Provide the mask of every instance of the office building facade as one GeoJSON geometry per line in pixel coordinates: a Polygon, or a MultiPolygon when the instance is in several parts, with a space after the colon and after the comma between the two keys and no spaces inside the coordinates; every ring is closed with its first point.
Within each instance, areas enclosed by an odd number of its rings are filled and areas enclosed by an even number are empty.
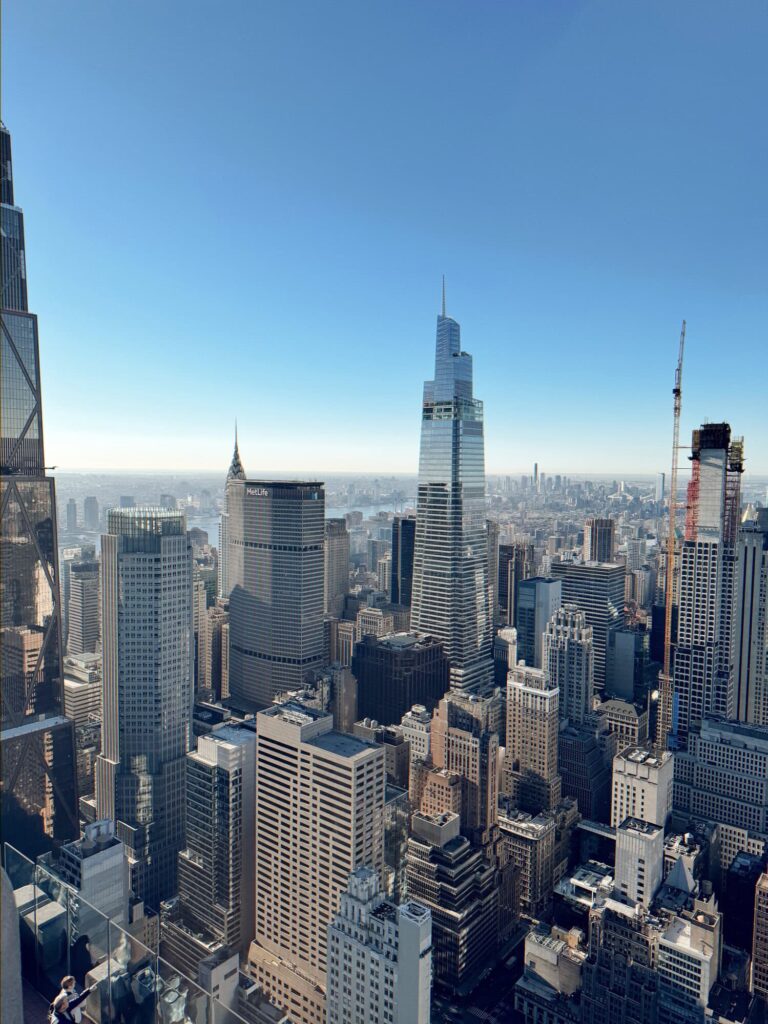
{"type": "Polygon", "coordinates": [[[460,833],[458,816],[450,813],[434,816],[416,812],[412,820],[412,833],[408,842],[407,871],[408,894],[416,901],[430,910],[432,919],[432,961],[434,984],[452,993],[465,993],[475,987],[486,968],[495,958],[498,943],[499,893],[494,869],[489,864],[482,850],[474,846],[460,833]]]}
{"type": "Polygon", "coordinates": [[[451,687],[477,692],[488,691],[493,685],[491,588],[488,581],[483,424],[483,405],[472,394],[472,357],[461,350],[459,323],[444,314],[438,315],[434,380],[424,383],[411,620],[413,630],[440,639],[451,668],[451,687]]]}
{"type": "Polygon", "coordinates": [[[551,566],[551,575],[562,582],[562,603],[573,603],[584,613],[587,626],[592,627],[593,633],[595,689],[602,691],[606,684],[606,660],[610,634],[624,625],[625,566],[594,561],[581,563],[571,562],[554,562],[551,566]]]}
{"type": "Polygon", "coordinates": [[[99,577],[99,566],[97,561],[75,563],[71,566],[67,622],[67,654],[74,656],[98,652],[100,644],[99,577]]]}
{"type": "Polygon", "coordinates": [[[163,915],[163,957],[190,976],[197,977],[199,962],[223,947],[230,953],[245,953],[253,936],[254,920],[254,822],[256,764],[255,753],[256,731],[246,724],[223,727],[197,739],[197,749],[186,755],[186,846],[178,856],[178,899],[163,915]]]}
{"type": "Polygon", "coordinates": [[[519,809],[535,814],[544,810],[553,810],[561,799],[561,781],[558,772],[559,692],[546,671],[519,664],[510,672],[507,690],[507,732],[503,776],[505,793],[519,809]]]}
{"type": "Polygon", "coordinates": [[[548,623],[563,602],[561,581],[543,577],[534,577],[520,582],[517,588],[517,594],[515,616],[515,627],[517,631],[517,659],[525,662],[531,668],[543,668],[543,636],[548,623]]]}
{"type": "Polygon", "coordinates": [[[628,817],[636,818],[665,827],[672,809],[674,770],[674,760],[670,751],[660,751],[650,746],[632,746],[621,751],[614,757],[611,808],[611,825],[616,828],[628,817]]]}
{"type": "Polygon", "coordinates": [[[392,603],[410,607],[412,599],[413,572],[416,529],[416,518],[412,516],[395,516],[392,527],[392,545],[391,552],[392,558],[390,598],[392,603]]]}
{"type": "Polygon", "coordinates": [[[255,938],[248,953],[248,971],[273,1002],[284,1008],[295,1024],[324,1024],[328,926],[337,912],[351,872],[363,865],[381,873],[383,856],[382,819],[385,797],[385,757],[383,748],[333,730],[332,716],[295,701],[262,710],[257,716],[255,838],[256,899],[255,938]]]}
{"type": "Polygon", "coordinates": [[[430,1024],[432,926],[430,910],[412,900],[399,906],[384,898],[376,871],[361,866],[350,874],[348,886],[341,896],[339,910],[328,929],[327,1008],[327,1024],[430,1024]]]}
{"type": "Polygon", "coordinates": [[[733,639],[734,663],[735,709],[737,720],[759,725],[768,725],[768,509],[760,509],[755,520],[744,524],[739,532],[736,566],[736,600],[733,639]]]}
{"type": "Polygon", "coordinates": [[[591,561],[608,563],[614,561],[615,551],[615,519],[594,517],[586,520],[584,528],[584,535],[583,556],[585,562],[591,561]]]}
{"type": "Polygon", "coordinates": [[[502,622],[513,627],[516,619],[516,603],[518,586],[523,580],[535,577],[535,558],[534,545],[526,540],[507,544],[500,544],[499,549],[498,580],[498,600],[502,622]]]}
{"type": "Polygon", "coordinates": [[[559,688],[559,711],[561,718],[575,724],[581,724],[592,711],[594,684],[594,660],[592,628],[586,625],[585,615],[574,605],[568,604],[557,610],[548,622],[543,637],[542,667],[546,669],[553,685],[559,688]]]}
{"type": "Polygon", "coordinates": [[[325,541],[324,554],[325,576],[325,613],[339,617],[343,611],[344,597],[349,589],[350,547],[350,539],[345,518],[332,518],[325,521],[325,541]]]}
{"type": "Polygon", "coordinates": [[[768,838],[768,727],[730,721],[720,718],[710,718],[696,724],[689,730],[687,750],[674,753],[674,811],[685,819],[691,818],[707,820],[718,824],[719,869],[723,878],[734,858],[742,850],[758,856],[763,855],[768,838]]]}
{"type": "Polygon", "coordinates": [[[248,709],[268,706],[276,694],[301,688],[308,673],[320,667],[323,659],[324,559],[325,524],[323,487],[321,483],[243,480],[228,488],[228,575],[230,587],[230,696],[248,709]]]}
{"type": "Polygon", "coordinates": [[[183,513],[157,508],[134,507],[107,511],[108,533],[101,538],[101,564],[103,707],[102,749],[96,768],[97,816],[116,820],[118,837],[125,843],[131,871],[131,888],[153,910],[176,892],[177,857],[184,844],[186,756],[191,746],[194,661],[194,642],[192,612],[192,554],[183,513]]]}
{"type": "Polygon", "coordinates": [[[37,317],[28,311],[23,210],[15,205],[10,132],[0,124],[0,195],[2,283],[1,320],[2,324],[0,459],[1,522],[0,527],[0,621],[2,712],[0,716],[1,804],[4,827],[16,838],[23,852],[33,857],[49,848],[54,840],[66,842],[78,836],[76,769],[72,725],[63,714],[62,631],[55,484],[46,474],[43,440],[41,380],[37,317]]]}
{"type": "Polygon", "coordinates": [[[704,425],[693,432],[691,453],[692,477],[688,487],[685,540],[682,547],[680,573],[680,599],[677,636],[673,662],[672,746],[685,749],[689,730],[694,722],[712,714],[734,717],[736,697],[731,646],[732,642],[736,551],[740,497],[740,478],[743,471],[743,442],[732,438],[730,426],[726,423],[704,425]]]}
{"type": "Polygon", "coordinates": [[[430,713],[448,689],[449,667],[440,643],[432,637],[420,637],[411,633],[392,633],[381,637],[366,635],[356,644],[352,661],[352,671],[357,681],[358,716],[362,718],[372,718],[383,724],[397,724],[414,704],[422,705],[430,713]]]}

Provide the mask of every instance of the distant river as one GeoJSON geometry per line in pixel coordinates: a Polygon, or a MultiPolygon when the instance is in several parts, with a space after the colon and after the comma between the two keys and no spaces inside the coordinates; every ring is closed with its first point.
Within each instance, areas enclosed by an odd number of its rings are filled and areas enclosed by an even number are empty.
{"type": "MultiPolygon", "coordinates": [[[[399,513],[410,507],[415,508],[415,497],[402,503],[374,504],[367,506],[352,505],[333,507],[326,506],[326,518],[341,518],[351,511],[361,511],[365,518],[375,516],[379,511],[399,513]]],[[[197,527],[204,530],[208,533],[209,543],[218,546],[219,516],[207,514],[198,516],[187,515],[187,528],[197,527]]]]}

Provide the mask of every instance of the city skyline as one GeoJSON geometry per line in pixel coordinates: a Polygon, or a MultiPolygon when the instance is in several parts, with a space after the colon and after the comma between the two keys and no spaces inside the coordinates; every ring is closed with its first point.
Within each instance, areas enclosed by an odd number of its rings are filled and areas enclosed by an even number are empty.
{"type": "Polygon", "coordinates": [[[401,51],[397,74],[387,61],[392,7],[355,14],[343,5],[319,19],[309,4],[299,9],[307,31],[293,40],[293,15],[236,4],[222,27],[228,45],[206,47],[212,66],[202,85],[194,58],[211,27],[194,4],[181,27],[172,11],[153,12],[153,40],[144,37],[141,4],[116,14],[85,2],[71,16],[48,10],[46,32],[39,33],[37,3],[6,5],[6,121],[15,135],[17,173],[24,178],[34,306],[48,327],[42,339],[49,462],[58,466],[191,469],[221,466],[230,447],[231,419],[238,414],[243,436],[258,440],[248,460],[266,474],[292,467],[303,475],[376,466],[383,472],[416,472],[418,381],[427,375],[431,324],[443,271],[448,279],[448,308],[473,336],[478,391],[486,400],[488,473],[515,472],[537,460],[555,472],[619,472],[624,464],[649,473],[668,468],[669,401],[679,321],[689,324],[682,434],[705,419],[728,421],[750,440],[748,472],[768,473],[768,452],[759,377],[742,369],[758,363],[765,332],[764,259],[756,226],[764,214],[765,141],[754,130],[766,73],[755,51],[766,13],[747,3],[738,26],[715,4],[696,22],[667,4],[620,12],[607,5],[554,5],[556,13],[510,4],[468,22],[459,7],[398,6],[401,51]],[[625,430],[629,377],[642,397],[643,430],[625,430]],[[139,388],[125,387],[125,351],[153,370],[139,388]],[[98,53],[108,35],[112,61],[71,65],[66,56],[82,47],[98,53]],[[205,122],[207,160],[188,161],[186,139],[205,122]],[[443,46],[465,54],[462,75],[446,76],[439,61],[443,46]],[[289,429],[278,431],[279,412],[289,395],[296,400],[289,429]],[[298,46],[287,77],[278,57],[288,38],[298,46]],[[358,39],[381,78],[350,56],[358,39]],[[263,94],[287,88],[278,118],[263,94]],[[460,141],[447,161],[435,159],[446,136],[460,141]],[[170,45],[177,57],[172,79],[158,54],[170,45]],[[93,387],[94,352],[99,351],[99,387],[93,387]],[[143,174],[126,140],[136,139],[143,174]],[[342,129],[351,118],[360,141],[342,129]],[[164,386],[172,366],[178,388],[164,386]],[[442,47],[431,46],[438,23],[442,47]],[[197,401],[208,411],[203,430],[197,401]]]}
{"type": "Polygon", "coordinates": [[[0,441],[0,882],[2,886],[2,1021],[285,1024],[755,1024],[768,1019],[768,468],[762,235],[768,141],[759,131],[768,7],[744,0],[735,17],[716,3],[614,5],[607,0],[488,3],[458,0],[270,4],[80,0],[72,11],[43,0],[8,0],[11,98],[0,123],[2,402],[0,441]]]}

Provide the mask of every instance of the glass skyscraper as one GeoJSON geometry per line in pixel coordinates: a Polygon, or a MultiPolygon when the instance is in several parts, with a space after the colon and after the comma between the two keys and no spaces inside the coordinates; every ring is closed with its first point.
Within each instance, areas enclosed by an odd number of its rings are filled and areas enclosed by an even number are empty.
{"type": "Polygon", "coordinates": [[[0,756],[2,763],[2,812],[4,832],[30,857],[45,850],[54,840],[68,841],[78,836],[77,796],[72,725],[62,711],[62,631],[54,480],[45,474],[37,317],[28,311],[23,212],[14,205],[10,133],[0,124],[2,310],[0,484],[2,494],[0,540],[0,622],[2,689],[0,756]]]}
{"type": "Polygon", "coordinates": [[[483,405],[472,394],[472,357],[461,349],[459,324],[445,314],[445,301],[437,322],[435,377],[424,386],[412,597],[411,629],[440,639],[450,664],[450,687],[478,693],[489,691],[493,685],[491,589],[489,585],[486,528],[483,417],[483,405]]]}
{"type": "Polygon", "coordinates": [[[230,593],[230,693],[237,706],[246,710],[268,707],[276,694],[302,687],[309,672],[321,668],[323,657],[325,502],[323,485],[318,482],[271,481],[230,479],[227,486],[228,528],[227,564],[230,593]]]}
{"type": "Polygon", "coordinates": [[[103,690],[102,750],[96,765],[97,816],[116,820],[118,837],[124,842],[129,861],[132,891],[153,910],[176,893],[177,857],[184,844],[185,777],[186,757],[191,745],[194,661],[192,606],[192,552],[183,512],[158,508],[121,508],[108,511],[108,533],[101,538],[101,575],[103,690]]]}

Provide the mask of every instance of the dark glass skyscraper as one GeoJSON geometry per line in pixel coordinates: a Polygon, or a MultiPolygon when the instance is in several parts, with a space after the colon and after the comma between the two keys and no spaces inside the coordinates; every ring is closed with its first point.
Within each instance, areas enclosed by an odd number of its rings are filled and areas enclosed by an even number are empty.
{"type": "Polygon", "coordinates": [[[27,854],[36,855],[56,840],[73,840],[78,834],[76,779],[72,726],[62,711],[62,635],[54,480],[45,474],[37,317],[28,311],[23,212],[14,205],[10,133],[0,125],[1,194],[2,348],[0,363],[2,383],[0,450],[1,525],[0,532],[0,620],[2,691],[0,754],[2,761],[2,812],[4,833],[27,854]]]}
{"type": "Polygon", "coordinates": [[[493,685],[491,589],[489,585],[486,528],[483,420],[483,403],[472,396],[472,357],[461,349],[459,323],[445,315],[445,302],[437,321],[435,377],[424,384],[411,621],[412,628],[441,640],[451,667],[450,678],[451,688],[476,692],[486,691],[493,685]]]}
{"type": "Polygon", "coordinates": [[[391,585],[390,594],[392,603],[410,606],[412,599],[412,590],[416,523],[415,516],[395,516],[392,528],[392,540],[391,585]]]}
{"type": "Polygon", "coordinates": [[[227,490],[228,520],[228,572],[230,592],[230,695],[244,709],[269,707],[275,694],[301,687],[309,671],[321,667],[323,655],[325,504],[323,485],[317,482],[242,480],[229,480],[227,490]]]}

